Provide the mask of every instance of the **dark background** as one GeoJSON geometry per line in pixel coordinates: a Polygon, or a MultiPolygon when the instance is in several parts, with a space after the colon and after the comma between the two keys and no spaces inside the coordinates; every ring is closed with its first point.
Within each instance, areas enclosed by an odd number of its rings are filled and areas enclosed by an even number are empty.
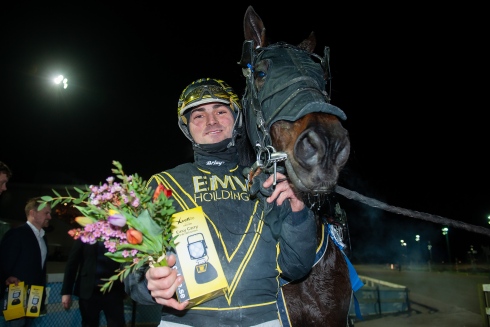
{"type": "MultiPolygon", "coordinates": [[[[489,213],[488,121],[488,49],[483,6],[445,4],[441,6],[414,3],[381,5],[332,2],[317,6],[300,4],[278,6],[252,1],[215,4],[211,2],[163,4],[92,4],[88,2],[67,5],[13,6],[0,12],[1,49],[0,58],[1,101],[0,128],[0,159],[8,164],[15,173],[8,186],[13,194],[16,185],[75,184],[96,184],[111,175],[112,160],[119,160],[128,174],[137,173],[144,178],[192,158],[191,145],[177,127],[177,100],[183,88],[193,80],[203,77],[225,79],[240,95],[246,85],[239,66],[243,36],[243,16],[248,5],[252,5],[264,21],[270,40],[297,44],[314,30],[318,40],[316,52],[321,55],[325,46],[331,47],[332,103],[344,110],[348,118],[343,124],[349,131],[352,144],[351,156],[338,185],[391,205],[441,216],[486,228],[489,213]],[[52,78],[60,73],[67,77],[69,86],[65,91],[52,83],[52,78]]],[[[447,260],[446,243],[439,224],[383,211],[336,195],[348,217],[352,260],[375,261],[397,260],[405,249],[399,245],[403,238],[420,261],[428,259],[427,241],[432,241],[434,260],[447,260]],[[415,234],[421,235],[421,242],[415,242],[415,234]]],[[[484,250],[490,242],[487,236],[457,228],[449,228],[450,255],[467,261],[471,244],[485,261],[484,250]]],[[[13,214],[0,205],[0,218],[25,220],[21,208],[13,214]]],[[[4,193],[2,204],[9,199],[4,193]]]]}

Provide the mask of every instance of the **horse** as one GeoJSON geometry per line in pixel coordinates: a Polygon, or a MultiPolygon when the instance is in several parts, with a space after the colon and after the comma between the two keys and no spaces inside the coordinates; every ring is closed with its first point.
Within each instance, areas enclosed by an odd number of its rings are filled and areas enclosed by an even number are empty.
{"type": "MultiPolygon", "coordinates": [[[[350,144],[348,131],[343,127],[341,120],[347,119],[345,113],[339,108],[331,104],[326,88],[330,78],[329,63],[329,48],[325,46],[324,57],[315,54],[316,39],[313,32],[297,46],[283,42],[269,43],[263,21],[250,5],[245,14],[243,23],[245,39],[239,64],[246,79],[246,85],[242,101],[247,133],[251,143],[256,147],[257,160],[248,171],[252,178],[262,171],[274,173],[282,168],[296,193],[313,207],[319,208],[324,199],[333,192],[341,171],[349,158],[350,144]]],[[[308,275],[300,281],[284,281],[277,300],[282,326],[348,326],[353,323],[349,318],[349,312],[354,292],[350,274],[352,268],[343,250],[341,232],[332,220],[317,211],[317,238],[319,246],[317,253],[318,260],[308,275]]]]}

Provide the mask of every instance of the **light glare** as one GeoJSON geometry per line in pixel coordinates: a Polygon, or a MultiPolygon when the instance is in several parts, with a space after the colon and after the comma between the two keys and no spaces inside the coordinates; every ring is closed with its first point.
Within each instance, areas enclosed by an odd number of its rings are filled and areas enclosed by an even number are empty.
{"type": "Polygon", "coordinates": [[[64,76],[62,75],[58,75],[58,76],[54,78],[54,82],[55,84],[59,84],[64,80],[64,76]]]}
{"type": "Polygon", "coordinates": [[[68,79],[66,78],[62,75],[58,75],[58,76],[54,78],[54,83],[57,84],[63,83],[63,88],[66,89],[67,89],[68,85],[68,79]]]}

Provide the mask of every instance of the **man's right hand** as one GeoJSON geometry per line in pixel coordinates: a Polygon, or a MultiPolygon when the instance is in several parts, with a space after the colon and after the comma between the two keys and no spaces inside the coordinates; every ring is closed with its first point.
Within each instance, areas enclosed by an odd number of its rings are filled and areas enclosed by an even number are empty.
{"type": "Polygon", "coordinates": [[[149,268],[147,272],[146,271],[147,285],[148,289],[157,303],[179,310],[184,310],[189,301],[181,302],[183,303],[178,302],[174,296],[179,285],[183,283],[184,279],[183,276],[177,276],[177,270],[171,268],[176,264],[176,259],[175,255],[169,255],[167,258],[167,262],[168,266],[164,267],[157,267],[149,268]]]}
{"type": "Polygon", "coordinates": [[[70,309],[72,302],[71,295],[69,294],[67,295],[62,295],[62,304],[65,310],[66,308],[66,310],[70,309]]]}
{"type": "Polygon", "coordinates": [[[15,286],[18,286],[18,284],[20,281],[19,279],[13,276],[11,276],[7,278],[5,283],[7,286],[11,284],[15,284],[15,286]]]}

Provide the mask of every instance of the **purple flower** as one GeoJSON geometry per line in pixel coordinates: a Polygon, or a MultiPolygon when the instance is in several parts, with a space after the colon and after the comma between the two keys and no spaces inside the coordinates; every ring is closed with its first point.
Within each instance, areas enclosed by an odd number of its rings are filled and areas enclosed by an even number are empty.
{"type": "Polygon", "coordinates": [[[110,211],[109,209],[109,215],[107,219],[110,224],[115,226],[122,227],[126,225],[126,218],[122,215],[116,211],[111,209],[110,211]]]}

